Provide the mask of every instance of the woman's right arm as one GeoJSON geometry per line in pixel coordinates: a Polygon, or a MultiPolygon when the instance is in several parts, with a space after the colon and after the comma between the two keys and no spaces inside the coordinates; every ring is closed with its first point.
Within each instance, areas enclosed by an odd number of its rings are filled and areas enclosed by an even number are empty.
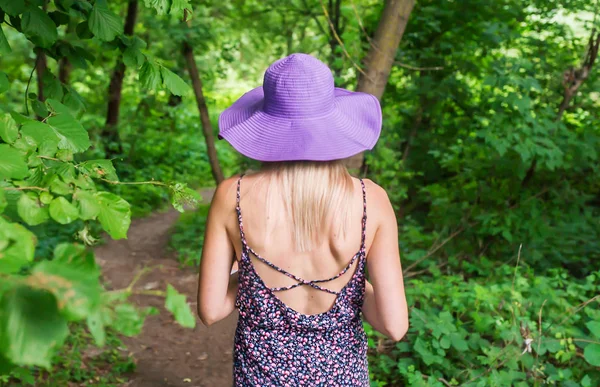
{"type": "Polygon", "coordinates": [[[397,220],[392,206],[386,192],[380,187],[373,183],[368,185],[368,192],[370,207],[369,219],[377,220],[375,235],[367,257],[369,280],[366,284],[366,290],[365,299],[362,311],[365,318],[375,329],[393,340],[398,341],[407,333],[409,325],[408,312],[399,253],[397,220]]]}

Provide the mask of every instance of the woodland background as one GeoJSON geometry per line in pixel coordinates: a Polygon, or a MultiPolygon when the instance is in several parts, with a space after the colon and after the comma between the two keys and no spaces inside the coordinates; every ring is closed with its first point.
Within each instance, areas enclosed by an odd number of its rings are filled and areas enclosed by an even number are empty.
{"type": "MultiPolygon", "coordinates": [[[[173,229],[171,243],[182,266],[198,264],[206,210],[196,191],[255,165],[215,138],[218,114],[249,88],[259,85],[265,68],[276,59],[297,51],[313,54],[331,66],[338,86],[370,92],[381,99],[385,119],[381,139],[374,151],[349,161],[354,172],[372,179],[388,191],[397,213],[411,324],[407,338],[394,345],[368,328],[372,386],[525,386],[546,384],[591,387],[600,385],[600,151],[599,3],[591,0],[449,0],[444,2],[421,0],[224,0],[0,0],[0,385],[66,385],[70,383],[106,385],[123,384],[134,363],[110,352],[82,371],[76,348],[81,345],[119,347],[121,335],[136,335],[155,308],[139,309],[128,301],[134,287],[106,290],[90,247],[103,238],[125,238],[132,217],[143,217],[170,204],[182,211],[185,204],[198,208],[183,214],[173,229]]],[[[148,292],[165,299],[165,307],[182,326],[193,327],[196,321],[183,295],[170,286],[148,292]]]]}

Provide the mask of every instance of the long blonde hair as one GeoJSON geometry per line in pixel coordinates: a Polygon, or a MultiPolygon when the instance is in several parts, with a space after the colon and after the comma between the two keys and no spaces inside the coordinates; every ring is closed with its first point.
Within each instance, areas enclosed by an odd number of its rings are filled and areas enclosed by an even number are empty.
{"type": "Polygon", "coordinates": [[[291,162],[267,163],[263,165],[263,171],[270,175],[270,184],[277,184],[277,190],[268,189],[267,198],[267,212],[269,208],[268,203],[272,203],[275,194],[281,195],[286,211],[292,222],[293,227],[292,238],[296,251],[301,252],[309,251],[322,243],[326,231],[332,227],[339,227],[338,232],[345,233],[347,228],[347,222],[353,195],[353,181],[346,168],[341,161],[316,162],[310,161],[294,161],[291,162]]]}

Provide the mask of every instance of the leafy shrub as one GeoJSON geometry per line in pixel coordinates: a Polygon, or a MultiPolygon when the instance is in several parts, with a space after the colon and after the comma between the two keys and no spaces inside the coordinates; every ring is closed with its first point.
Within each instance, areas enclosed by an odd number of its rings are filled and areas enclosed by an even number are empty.
{"type": "Polygon", "coordinates": [[[412,385],[417,386],[534,386],[549,385],[594,387],[600,384],[600,270],[592,273],[582,280],[573,280],[564,269],[556,269],[546,276],[537,276],[531,268],[521,267],[516,274],[513,268],[503,265],[494,269],[487,277],[466,278],[462,275],[443,275],[437,270],[432,277],[408,280],[406,286],[407,297],[412,308],[410,312],[410,329],[406,339],[396,344],[389,343],[368,326],[370,369],[374,386],[412,385]]]}

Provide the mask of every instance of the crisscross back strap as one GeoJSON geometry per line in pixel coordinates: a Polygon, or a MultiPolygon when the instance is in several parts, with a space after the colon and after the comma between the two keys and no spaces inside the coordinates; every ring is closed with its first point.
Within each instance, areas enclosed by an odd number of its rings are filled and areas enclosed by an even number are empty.
{"type": "Polygon", "coordinates": [[[360,257],[364,257],[365,253],[367,211],[366,204],[366,190],[364,182],[360,179],[363,197],[363,213],[361,223],[361,244],[359,252],[355,254],[344,268],[337,274],[329,278],[307,281],[281,268],[264,258],[252,249],[247,243],[244,231],[242,213],[240,205],[241,197],[241,182],[244,175],[241,175],[237,181],[236,202],[236,210],[238,218],[239,230],[243,249],[245,253],[250,253],[255,256],[258,260],[277,271],[296,281],[298,283],[288,286],[271,288],[271,291],[283,291],[292,289],[301,286],[310,286],[316,289],[336,295],[340,293],[323,287],[317,284],[332,281],[344,275],[360,257]]]}

